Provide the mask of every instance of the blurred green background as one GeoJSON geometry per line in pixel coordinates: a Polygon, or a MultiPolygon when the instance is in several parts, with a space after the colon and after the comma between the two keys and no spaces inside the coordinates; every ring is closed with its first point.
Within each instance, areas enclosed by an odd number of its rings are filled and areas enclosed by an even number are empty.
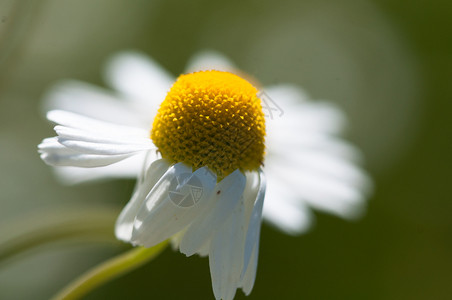
{"type": "MultiPolygon", "coordinates": [[[[361,220],[350,222],[318,212],[312,231],[300,237],[287,236],[268,226],[263,226],[257,280],[250,299],[452,299],[452,160],[452,5],[450,1],[390,0],[355,1],[312,0],[252,1],[168,1],[82,0],[12,1],[0,0],[0,243],[38,226],[51,226],[63,221],[75,232],[73,238],[40,246],[0,263],[0,299],[46,299],[86,269],[129,248],[113,239],[114,219],[131,195],[134,181],[120,180],[67,187],[59,184],[48,167],[38,157],[36,146],[43,138],[53,135],[51,125],[45,121],[40,105],[43,94],[55,81],[64,78],[75,78],[103,86],[102,71],[107,56],[121,50],[134,49],[147,53],[176,75],[183,71],[186,61],[199,50],[211,49],[223,52],[242,68],[265,84],[288,83],[300,84],[314,99],[327,99],[343,107],[350,120],[347,137],[361,148],[366,158],[366,166],[375,181],[376,190],[369,202],[367,213],[361,220]],[[88,228],[89,235],[76,234],[78,226],[88,228]]],[[[213,299],[207,260],[196,257],[188,258],[169,249],[155,261],[93,292],[85,299],[213,299]]],[[[245,299],[239,291],[235,299],[245,299]]]]}

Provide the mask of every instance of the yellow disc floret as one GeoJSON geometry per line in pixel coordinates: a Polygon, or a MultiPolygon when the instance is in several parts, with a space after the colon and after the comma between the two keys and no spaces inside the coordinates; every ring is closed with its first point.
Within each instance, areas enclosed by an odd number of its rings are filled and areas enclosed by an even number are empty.
{"type": "Polygon", "coordinates": [[[236,75],[227,72],[215,71],[203,71],[180,76],[171,88],[159,109],[152,128],[151,137],[163,157],[173,162],[183,162],[191,166],[195,169],[207,166],[217,174],[219,180],[237,169],[244,171],[258,169],[263,162],[264,152],[265,121],[260,100],[257,95],[257,89],[248,82],[236,75]]]}

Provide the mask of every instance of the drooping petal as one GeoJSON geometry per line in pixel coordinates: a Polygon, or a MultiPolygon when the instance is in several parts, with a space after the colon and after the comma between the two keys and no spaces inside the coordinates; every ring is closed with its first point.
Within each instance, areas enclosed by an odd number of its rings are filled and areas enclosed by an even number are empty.
{"type": "Polygon", "coordinates": [[[175,251],[176,251],[179,249],[180,243],[187,229],[187,227],[172,236],[170,240],[172,249],[175,251]]]}
{"type": "Polygon", "coordinates": [[[216,299],[233,299],[237,288],[242,287],[245,293],[249,294],[254,284],[256,274],[259,240],[263,204],[266,186],[265,179],[262,172],[255,172],[247,173],[246,178],[246,183],[241,200],[234,208],[232,213],[223,225],[215,234],[210,245],[209,261],[214,292],[216,299]]]}
{"type": "Polygon", "coordinates": [[[133,226],[135,218],[139,211],[148,194],[157,182],[165,173],[171,165],[165,160],[161,159],[153,162],[149,167],[143,179],[139,180],[131,199],[120,214],[116,222],[115,229],[115,234],[118,239],[128,242],[130,242],[132,236],[133,226]]]}
{"type": "Polygon", "coordinates": [[[211,239],[207,241],[206,241],[202,247],[197,251],[197,254],[202,257],[205,257],[209,255],[210,251],[211,243],[211,239]]]}
{"type": "Polygon", "coordinates": [[[132,234],[132,242],[138,244],[150,247],[167,239],[184,228],[191,223],[205,211],[214,199],[212,196],[216,183],[216,176],[206,167],[204,167],[192,172],[190,168],[182,163],[178,163],[170,168],[155,185],[146,198],[137,214],[132,234]]]}
{"type": "MultiPolygon", "coordinates": [[[[258,239],[252,250],[249,263],[243,276],[243,277],[240,282],[240,287],[242,287],[243,292],[248,296],[251,292],[254,286],[255,281],[256,277],[257,268],[259,251],[259,239],[258,239]]],[[[260,233],[259,231],[258,236],[260,233]]]]}
{"type": "Polygon", "coordinates": [[[266,179],[261,169],[258,174],[259,178],[259,183],[256,195],[256,197],[252,190],[249,194],[244,194],[244,201],[252,208],[247,230],[245,243],[243,265],[240,280],[240,286],[243,287],[244,292],[248,295],[253,288],[256,275],[259,243],[264,200],[266,191],[266,179]]]}
{"type": "Polygon", "coordinates": [[[245,205],[242,197],[221,228],[217,231],[212,239],[209,256],[209,263],[214,293],[216,299],[230,300],[234,297],[239,284],[240,276],[243,266],[243,258],[245,239],[247,224],[245,214],[245,205]]]}
{"type": "Polygon", "coordinates": [[[212,207],[192,223],[183,237],[180,246],[180,251],[188,256],[195,254],[206,242],[216,230],[223,225],[224,222],[233,211],[235,206],[240,200],[245,187],[246,179],[244,175],[238,170],[236,170],[217,184],[213,197],[215,197],[212,207]]]}

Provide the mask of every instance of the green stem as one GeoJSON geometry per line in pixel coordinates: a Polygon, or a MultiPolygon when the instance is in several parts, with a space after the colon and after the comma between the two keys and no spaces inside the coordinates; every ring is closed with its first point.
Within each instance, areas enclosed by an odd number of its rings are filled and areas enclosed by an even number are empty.
{"type": "Polygon", "coordinates": [[[23,253],[38,246],[62,240],[68,240],[66,239],[76,238],[80,240],[96,238],[96,240],[110,240],[114,241],[114,237],[111,232],[111,223],[108,229],[101,226],[93,226],[89,227],[81,226],[78,228],[69,226],[65,226],[48,228],[42,228],[42,229],[23,234],[10,240],[0,244],[0,265],[1,265],[16,255],[23,253]]]}
{"type": "Polygon", "coordinates": [[[25,214],[18,218],[6,220],[0,220],[0,267],[6,263],[11,263],[16,255],[20,255],[34,248],[47,244],[65,240],[82,241],[93,240],[105,242],[106,241],[117,241],[113,233],[112,228],[119,210],[104,206],[91,206],[87,207],[81,206],[71,206],[69,207],[63,207],[25,214]]]}
{"type": "Polygon", "coordinates": [[[144,264],[150,261],[163,251],[169,242],[165,241],[151,248],[138,247],[134,248],[129,251],[104,262],[83,274],[77,279],[72,282],[51,299],[53,300],[61,300],[78,299],[105,283],[118,277],[123,274],[135,269],[144,264]]]}

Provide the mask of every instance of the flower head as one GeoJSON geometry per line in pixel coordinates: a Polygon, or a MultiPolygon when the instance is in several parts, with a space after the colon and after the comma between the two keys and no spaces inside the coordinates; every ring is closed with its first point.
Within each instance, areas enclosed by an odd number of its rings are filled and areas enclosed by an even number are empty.
{"type": "Polygon", "coordinates": [[[227,72],[215,71],[201,71],[180,76],[170,90],[160,107],[153,123],[151,138],[164,158],[171,162],[183,162],[197,169],[203,166],[208,166],[220,179],[228,175],[237,169],[244,171],[257,170],[263,162],[264,152],[265,120],[261,105],[261,101],[257,96],[257,90],[250,83],[236,75],[227,72]]]}
{"type": "MultiPolygon", "coordinates": [[[[357,150],[335,136],[341,131],[344,119],[341,113],[330,104],[308,102],[298,88],[291,86],[277,86],[266,90],[271,97],[261,93],[246,80],[230,72],[236,70],[222,57],[210,53],[201,57],[193,68],[196,72],[180,76],[170,88],[167,75],[151,61],[137,54],[123,54],[112,61],[108,78],[123,96],[127,96],[128,102],[111,101],[112,106],[99,97],[99,91],[76,84],[66,84],[50,94],[51,106],[65,109],[48,112],[48,119],[58,124],[55,128],[57,136],[43,141],[39,146],[42,159],[50,165],[62,167],[92,167],[93,179],[108,176],[134,175],[138,177],[137,186],[131,199],[118,218],[115,231],[118,238],[136,245],[150,247],[170,238],[174,246],[188,256],[195,254],[208,255],[214,292],[217,299],[233,299],[237,288],[242,288],[246,294],[251,292],[256,274],[260,229],[262,216],[287,233],[300,233],[307,229],[311,221],[309,205],[345,217],[354,217],[361,207],[369,186],[368,178],[356,165],[357,150]],[[90,91],[92,100],[76,107],[68,101],[69,92],[90,91]],[[285,110],[284,118],[265,121],[263,108],[272,110],[271,103],[285,110]],[[144,92],[156,77],[158,82],[149,93],[144,92]],[[123,112],[120,124],[115,117],[115,110],[123,112]],[[205,63],[218,69],[205,71],[205,63]],[[101,113],[95,112],[94,107],[106,107],[101,113]],[[154,101],[163,101],[157,111],[154,101]],[[262,169],[264,161],[268,185],[262,169]],[[153,121],[150,117],[156,111],[153,121]]],[[[82,178],[86,173],[69,168],[61,171],[67,176],[82,178]]]]}

